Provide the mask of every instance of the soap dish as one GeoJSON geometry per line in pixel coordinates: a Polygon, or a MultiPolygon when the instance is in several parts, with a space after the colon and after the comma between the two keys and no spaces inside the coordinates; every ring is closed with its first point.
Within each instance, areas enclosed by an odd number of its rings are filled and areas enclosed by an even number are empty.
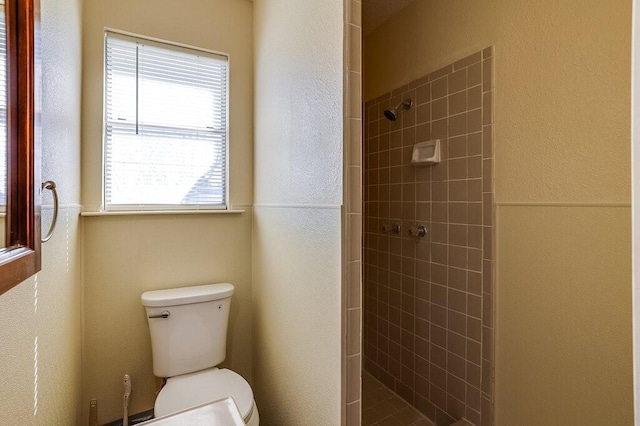
{"type": "Polygon", "coordinates": [[[423,165],[427,165],[436,164],[441,161],[440,143],[440,139],[436,139],[431,141],[421,142],[414,145],[412,155],[411,163],[416,166],[423,165]]]}

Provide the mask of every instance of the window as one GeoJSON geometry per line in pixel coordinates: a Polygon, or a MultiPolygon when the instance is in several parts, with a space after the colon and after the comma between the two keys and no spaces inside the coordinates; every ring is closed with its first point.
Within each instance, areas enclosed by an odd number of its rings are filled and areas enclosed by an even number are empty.
{"type": "Polygon", "coordinates": [[[0,247],[0,295],[41,270],[40,206],[40,138],[41,132],[39,120],[33,120],[41,114],[38,100],[41,95],[41,78],[39,66],[34,66],[39,38],[39,15],[38,2],[34,0],[8,0],[3,4],[5,23],[3,30],[6,56],[2,60],[4,86],[1,91],[5,96],[2,106],[4,118],[2,126],[5,145],[6,205],[5,227],[4,247],[0,247]]]}
{"type": "Polygon", "coordinates": [[[104,154],[104,206],[106,210],[154,210],[227,208],[227,57],[210,53],[107,32],[106,39],[104,154]]]}
{"type": "MultiPolygon", "coordinates": [[[[6,23],[5,4],[5,0],[0,0],[0,212],[5,210],[7,194],[7,164],[8,160],[7,155],[7,81],[6,75],[7,71],[7,40],[6,36],[7,32],[6,23]]],[[[0,247],[4,245],[0,243],[0,247]]]]}

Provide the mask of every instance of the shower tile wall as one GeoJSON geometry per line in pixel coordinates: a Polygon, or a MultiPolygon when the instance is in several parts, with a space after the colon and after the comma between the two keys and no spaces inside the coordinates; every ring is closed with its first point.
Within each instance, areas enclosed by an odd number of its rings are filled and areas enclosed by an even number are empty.
{"type": "Polygon", "coordinates": [[[462,417],[474,425],[491,425],[493,421],[493,288],[494,254],[493,158],[493,48],[487,48],[366,103],[365,107],[364,184],[364,323],[363,336],[365,369],[439,425],[447,425],[462,417]],[[410,162],[414,143],[441,139],[442,160],[438,165],[414,167],[410,162]],[[409,98],[413,100],[412,109],[401,112],[397,121],[391,122],[384,118],[383,111],[409,98]],[[409,227],[425,225],[429,232],[423,239],[409,236],[409,227]],[[401,224],[401,233],[397,235],[383,231],[383,225],[401,224]]]}
{"type": "Polygon", "coordinates": [[[344,135],[344,172],[343,182],[344,186],[343,233],[342,239],[345,249],[343,253],[343,297],[345,301],[342,313],[343,340],[342,365],[342,380],[343,426],[359,426],[362,422],[361,416],[362,350],[361,343],[362,309],[362,222],[363,205],[362,192],[362,149],[363,145],[361,55],[362,46],[361,25],[362,21],[361,16],[362,6],[360,0],[350,0],[344,2],[345,12],[344,32],[345,36],[345,82],[344,135]]]}

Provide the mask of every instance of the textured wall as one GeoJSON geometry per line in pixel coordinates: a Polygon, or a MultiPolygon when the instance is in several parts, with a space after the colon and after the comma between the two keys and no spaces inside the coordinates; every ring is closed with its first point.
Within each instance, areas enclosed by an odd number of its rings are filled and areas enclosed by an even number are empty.
{"type": "Polygon", "coordinates": [[[254,370],[254,390],[262,424],[338,425],[341,417],[341,236],[343,96],[343,2],[338,0],[319,2],[259,0],[254,2],[255,122],[255,200],[253,230],[254,370]]]}
{"type": "Polygon", "coordinates": [[[518,206],[498,209],[499,275],[496,373],[498,425],[555,425],[570,422],[581,425],[633,425],[631,341],[630,212],[629,207],[530,207],[518,206]]]}
{"type": "Polygon", "coordinates": [[[333,0],[328,4],[317,2],[301,5],[291,0],[279,3],[270,1],[256,2],[254,7],[255,33],[255,158],[255,204],[315,204],[340,205],[342,201],[342,139],[343,85],[342,2],[333,0]]]}
{"type": "Polygon", "coordinates": [[[494,45],[496,58],[495,129],[495,177],[497,209],[496,425],[532,425],[572,423],[575,412],[580,412],[582,424],[606,424],[614,412],[618,424],[632,423],[632,383],[630,243],[624,236],[630,234],[630,71],[631,1],[617,0],[612,3],[571,1],[513,2],[505,0],[478,2],[428,0],[413,3],[402,13],[365,39],[365,99],[370,99],[487,45],[494,45]],[[611,299],[594,310],[591,304],[601,298],[603,285],[611,299]],[[608,220],[599,222],[607,233],[593,232],[594,215],[608,220]],[[587,311],[596,319],[587,325],[578,321],[587,311]],[[594,273],[586,274],[583,259],[591,259],[594,273]],[[563,228],[552,225],[569,217],[572,222],[563,228]],[[529,310],[512,309],[526,301],[529,310]],[[546,325],[552,318],[555,327],[550,331],[546,325]]]}
{"type": "Polygon", "coordinates": [[[496,47],[496,81],[502,82],[496,93],[497,138],[504,142],[497,144],[496,166],[500,174],[496,182],[496,201],[541,202],[630,202],[630,145],[629,141],[631,33],[631,2],[624,0],[609,2],[571,0],[560,3],[548,0],[533,4],[500,0],[469,2],[458,0],[443,2],[429,0],[416,2],[365,39],[365,101],[489,45],[496,47]],[[598,161],[592,161],[592,152],[597,152],[598,161]]]}
{"type": "Polygon", "coordinates": [[[230,282],[237,288],[232,300],[225,366],[232,369],[251,381],[251,208],[247,212],[238,215],[156,216],[99,217],[83,218],[84,232],[84,291],[85,326],[83,394],[83,414],[87,416],[89,400],[97,397],[99,404],[99,423],[105,423],[122,417],[122,377],[126,372],[131,375],[133,386],[130,413],[138,413],[153,408],[157,388],[152,369],[152,356],[148,325],[140,297],[144,291],[165,288],[221,282],[230,282]]]}
{"type": "Polygon", "coordinates": [[[81,329],[80,242],[78,223],[79,207],[61,207],[55,234],[43,247],[42,270],[35,276],[27,280],[0,297],[0,320],[2,324],[0,331],[0,401],[0,415],[8,421],[24,424],[80,424],[81,380],[81,329]]]}
{"type": "MultiPolygon", "coordinates": [[[[640,92],[637,88],[640,83],[640,31],[633,31],[633,45],[632,84],[635,89],[632,94],[632,112],[633,116],[632,127],[632,143],[635,148],[632,151],[632,161],[636,166],[632,166],[633,178],[633,184],[636,188],[640,188],[640,165],[640,142],[640,123],[638,113],[640,109],[640,92]]],[[[633,234],[632,239],[633,265],[633,306],[636,311],[640,305],[640,210],[640,191],[635,190],[632,194],[634,207],[632,211],[633,234]]],[[[640,315],[634,314],[633,322],[634,338],[634,388],[640,381],[640,315]]],[[[640,28],[640,11],[638,7],[638,1],[634,0],[633,19],[633,25],[635,29],[640,28]]],[[[636,424],[640,423],[640,394],[634,393],[635,420],[636,424]]]]}
{"type": "Polygon", "coordinates": [[[82,192],[83,210],[96,211],[101,206],[102,164],[102,137],[104,30],[108,28],[212,50],[229,55],[230,76],[229,95],[229,186],[231,204],[250,204],[253,198],[252,167],[252,125],[253,116],[252,103],[253,96],[252,65],[252,2],[245,0],[189,0],[180,2],[180,8],[172,0],[116,0],[110,1],[86,0],[83,18],[83,108],[82,192]]]}
{"type": "Polygon", "coordinates": [[[251,381],[251,209],[245,206],[252,202],[252,117],[252,3],[244,0],[190,0],[177,3],[167,0],[122,0],[110,1],[90,0],[85,2],[83,42],[83,206],[85,210],[94,210],[99,206],[101,198],[103,35],[106,27],[227,53],[230,57],[229,199],[232,205],[248,211],[239,215],[208,215],[98,217],[84,218],[85,347],[83,373],[83,413],[86,419],[89,399],[97,397],[99,404],[99,421],[105,423],[122,417],[122,375],[127,372],[132,376],[133,390],[130,412],[136,413],[152,408],[157,385],[153,375],[149,335],[140,296],[146,290],[219,282],[232,282],[237,288],[233,299],[226,365],[251,381]]]}
{"type": "MultiPolygon", "coordinates": [[[[81,357],[81,304],[79,230],[78,224],[80,183],[79,178],[80,130],[81,32],[81,0],[41,0],[43,93],[42,102],[42,179],[54,179],[58,185],[61,207],[56,231],[51,240],[43,245],[42,270],[35,276],[27,280],[0,297],[0,398],[0,417],[9,423],[26,424],[80,424],[81,357]]],[[[48,229],[52,213],[50,194],[43,194],[43,228],[48,229]]]]}
{"type": "Polygon", "coordinates": [[[340,281],[340,209],[298,208],[273,208],[256,206],[253,237],[254,357],[254,393],[260,414],[261,424],[272,425],[340,425],[340,393],[341,379],[340,356],[341,296],[340,281]]]}

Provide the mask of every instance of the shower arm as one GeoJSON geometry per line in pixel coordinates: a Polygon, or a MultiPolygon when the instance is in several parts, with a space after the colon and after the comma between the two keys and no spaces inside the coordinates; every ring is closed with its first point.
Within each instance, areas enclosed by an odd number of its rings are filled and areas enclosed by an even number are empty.
{"type": "Polygon", "coordinates": [[[402,107],[403,111],[404,109],[405,111],[410,109],[412,105],[413,104],[412,99],[409,98],[401,102],[396,108],[396,109],[400,109],[402,107]]]}

